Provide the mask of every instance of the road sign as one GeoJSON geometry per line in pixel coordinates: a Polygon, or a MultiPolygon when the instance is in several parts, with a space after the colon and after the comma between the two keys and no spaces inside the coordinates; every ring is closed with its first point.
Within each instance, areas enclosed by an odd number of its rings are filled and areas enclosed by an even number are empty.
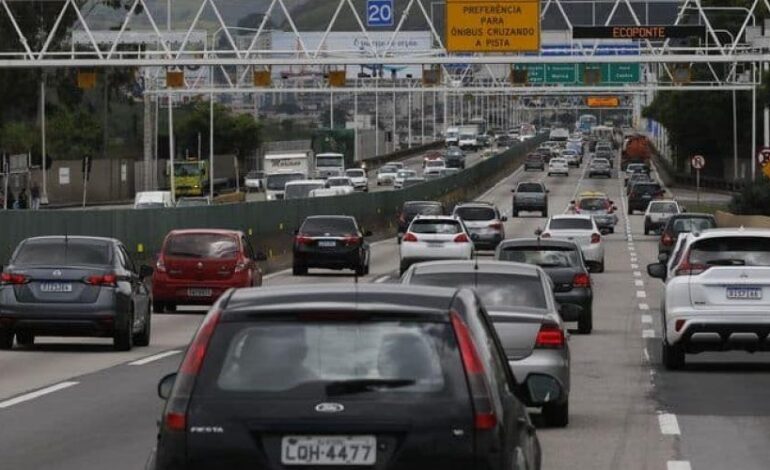
{"type": "MultiPolygon", "coordinates": [[[[565,62],[560,64],[518,64],[514,66],[514,70],[528,70],[528,84],[563,85],[585,85],[586,70],[600,69],[601,81],[591,84],[604,85],[639,83],[641,76],[639,63],[616,63],[582,64],[565,62]]],[[[592,45],[582,45],[578,43],[573,45],[563,44],[551,44],[542,46],[541,56],[558,56],[573,57],[582,55],[581,49],[592,48],[592,45]]],[[[626,55],[639,55],[639,44],[618,43],[616,44],[602,44],[597,47],[595,55],[607,56],[626,55]]],[[[595,77],[595,73],[588,73],[589,78],[595,77]]]]}
{"type": "Polygon", "coordinates": [[[694,155],[691,159],[691,165],[694,169],[699,170],[703,169],[705,166],[705,158],[701,155],[694,155]]]}
{"type": "Polygon", "coordinates": [[[620,106],[620,100],[618,96],[590,96],[586,98],[586,105],[592,108],[596,107],[609,108],[614,108],[620,106]]]}
{"type": "Polygon", "coordinates": [[[618,25],[616,26],[574,26],[572,29],[572,35],[573,39],[647,39],[653,41],[674,38],[705,37],[706,31],[706,26],[690,25],[644,25],[640,26],[634,25],[618,25]]]}
{"type": "Polygon", "coordinates": [[[517,52],[540,51],[540,0],[487,1],[471,0],[447,0],[446,47],[449,52],[517,52]]]}
{"type": "Polygon", "coordinates": [[[372,27],[392,27],[394,24],[393,0],[367,0],[367,26],[372,27]]]}

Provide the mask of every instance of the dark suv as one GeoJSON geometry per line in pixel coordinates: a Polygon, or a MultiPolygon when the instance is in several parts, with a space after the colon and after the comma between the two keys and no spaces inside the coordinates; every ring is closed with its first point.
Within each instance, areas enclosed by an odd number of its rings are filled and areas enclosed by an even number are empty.
{"type": "Polygon", "coordinates": [[[157,447],[146,467],[154,470],[217,469],[239,470],[301,468],[360,468],[409,470],[540,469],[540,445],[524,405],[547,399],[555,380],[533,372],[523,385],[517,383],[507,363],[505,352],[483,305],[472,290],[420,286],[361,284],[330,284],[229,291],[207,315],[188,348],[177,373],[162,378],[157,391],[167,401],[159,425],[157,447]]]}
{"type": "Polygon", "coordinates": [[[402,209],[398,216],[397,224],[398,230],[398,242],[400,243],[402,235],[404,234],[414,218],[418,215],[445,215],[445,208],[441,202],[433,201],[408,201],[403,204],[402,209]]]}
{"type": "Polygon", "coordinates": [[[452,146],[447,149],[444,155],[445,166],[448,168],[454,168],[465,169],[465,164],[466,156],[463,150],[458,147],[452,146]]]}
{"type": "Polygon", "coordinates": [[[652,200],[661,198],[665,193],[660,184],[653,182],[638,182],[629,187],[628,202],[628,215],[632,214],[636,211],[645,211],[650,201],[652,200]]]}
{"type": "Polygon", "coordinates": [[[355,218],[347,216],[313,216],[307,218],[296,232],[293,247],[293,275],[306,275],[309,268],[346,269],[353,269],[359,276],[368,274],[370,254],[369,244],[365,242],[365,237],[371,235],[369,231],[364,232],[359,227],[355,218]]]}

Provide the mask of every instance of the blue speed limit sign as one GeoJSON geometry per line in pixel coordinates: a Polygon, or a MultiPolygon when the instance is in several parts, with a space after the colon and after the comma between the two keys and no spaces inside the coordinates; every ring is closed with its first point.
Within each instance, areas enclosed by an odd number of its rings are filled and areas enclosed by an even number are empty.
{"type": "Polygon", "coordinates": [[[394,21],[393,0],[367,0],[367,25],[370,27],[393,27],[394,21]]]}

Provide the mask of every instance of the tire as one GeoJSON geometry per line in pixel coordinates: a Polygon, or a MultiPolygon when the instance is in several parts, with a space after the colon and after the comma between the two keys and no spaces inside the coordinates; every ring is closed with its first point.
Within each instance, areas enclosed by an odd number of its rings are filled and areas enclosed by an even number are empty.
{"type": "Polygon", "coordinates": [[[628,215],[633,215],[633,209],[629,206],[627,211],[628,215]]]}
{"type": "Polygon", "coordinates": [[[306,275],[308,270],[307,267],[294,264],[292,268],[292,272],[294,276],[301,275],[306,275]]]}
{"type": "Polygon", "coordinates": [[[141,331],[133,336],[133,341],[134,345],[138,346],[143,347],[149,346],[151,337],[151,313],[149,309],[146,313],[146,321],[141,331]]]}
{"type": "Polygon", "coordinates": [[[116,329],[113,336],[113,346],[116,351],[130,351],[133,347],[133,340],[134,336],[132,331],[133,319],[133,312],[130,312],[127,317],[125,324],[117,328],[116,329]]]}
{"type": "Polygon", "coordinates": [[[553,175],[549,172],[547,174],[547,176],[551,177],[549,176],[553,175]]]}
{"type": "Polygon", "coordinates": [[[614,227],[610,227],[609,230],[609,232],[614,234],[615,233],[615,229],[614,227]]]}
{"type": "Polygon", "coordinates": [[[588,309],[583,311],[578,321],[578,333],[586,335],[592,333],[592,310],[588,309]]]}
{"type": "Polygon", "coordinates": [[[165,310],[165,304],[162,302],[153,302],[152,304],[152,308],[154,313],[163,313],[165,310]]]}
{"type": "Polygon", "coordinates": [[[0,329],[0,350],[11,350],[13,347],[14,334],[12,330],[4,329],[0,329]]]}
{"type": "Polygon", "coordinates": [[[33,333],[28,332],[20,332],[16,334],[16,341],[18,345],[23,346],[30,346],[34,345],[35,338],[33,333]]]}
{"type": "Polygon", "coordinates": [[[649,235],[650,231],[650,228],[648,223],[646,219],[644,225],[644,233],[645,235],[649,235]]]}
{"type": "Polygon", "coordinates": [[[605,263],[603,258],[602,260],[599,264],[597,271],[597,273],[604,273],[605,269],[605,263]]]}
{"type": "Polygon", "coordinates": [[[662,360],[664,367],[668,370],[678,370],[683,368],[686,362],[685,357],[685,353],[683,349],[680,345],[668,345],[665,339],[662,342],[662,360]]]}
{"type": "Polygon", "coordinates": [[[354,268],[357,277],[358,276],[364,276],[366,273],[366,266],[365,266],[362,261],[361,264],[360,264],[354,268]]]}
{"type": "Polygon", "coordinates": [[[552,404],[544,405],[542,409],[542,418],[546,425],[550,427],[566,427],[569,423],[569,402],[567,401],[560,404],[552,404]]]}
{"type": "Polygon", "coordinates": [[[513,209],[512,212],[513,217],[519,217],[519,211],[515,209],[513,209]]]}

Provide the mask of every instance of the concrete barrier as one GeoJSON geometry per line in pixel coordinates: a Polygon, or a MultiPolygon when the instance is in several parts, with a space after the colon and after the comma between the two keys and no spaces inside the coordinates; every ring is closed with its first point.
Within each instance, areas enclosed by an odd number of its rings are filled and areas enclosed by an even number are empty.
{"type": "Polygon", "coordinates": [[[715,217],[718,227],[722,228],[727,227],[763,228],[770,229],[770,217],[758,215],[738,215],[723,211],[716,210],[715,217]]]}

